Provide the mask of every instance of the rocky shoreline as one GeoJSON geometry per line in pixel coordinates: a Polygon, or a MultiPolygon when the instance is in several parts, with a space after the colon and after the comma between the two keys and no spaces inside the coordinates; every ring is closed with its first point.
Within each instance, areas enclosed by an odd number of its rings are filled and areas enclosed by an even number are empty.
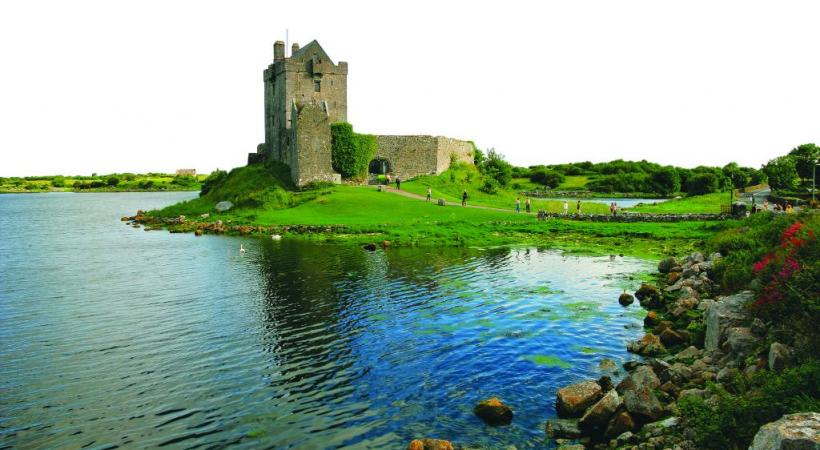
{"type": "MultiPolygon", "coordinates": [[[[634,295],[649,312],[643,321],[647,332],[644,337],[628,344],[628,351],[646,357],[641,361],[630,361],[624,364],[627,375],[614,387],[608,376],[571,385],[558,390],[556,404],[560,418],[546,421],[546,434],[564,450],[605,449],[627,449],[640,450],[657,449],[696,450],[693,432],[681,419],[677,402],[685,396],[697,396],[709,403],[715,395],[706,383],[714,383],[730,392],[737,392],[752,375],[762,370],[779,371],[791,364],[792,349],[778,342],[771,343],[765,357],[761,357],[761,346],[766,342],[767,324],[751,317],[747,308],[754,295],[748,291],[726,296],[717,296],[717,287],[710,276],[714,263],[722,257],[718,253],[705,258],[698,252],[678,261],[671,257],[660,262],[658,268],[663,279],[659,286],[644,284],[634,295]]],[[[820,448],[820,413],[786,415],[780,420],[761,428],[750,449],[820,448]]],[[[622,294],[619,303],[629,304],[622,294]]]]}
{"type": "Polygon", "coordinates": [[[183,215],[171,218],[158,218],[146,215],[144,211],[139,211],[133,216],[124,216],[120,219],[127,224],[137,228],[143,226],[145,231],[150,231],[167,229],[171,233],[194,233],[197,237],[204,234],[251,235],[280,235],[286,233],[304,234],[323,233],[332,233],[343,234],[350,231],[345,225],[275,225],[271,226],[251,225],[237,225],[226,223],[221,220],[212,221],[202,220],[210,218],[208,214],[203,214],[199,220],[191,220],[183,215]]]}

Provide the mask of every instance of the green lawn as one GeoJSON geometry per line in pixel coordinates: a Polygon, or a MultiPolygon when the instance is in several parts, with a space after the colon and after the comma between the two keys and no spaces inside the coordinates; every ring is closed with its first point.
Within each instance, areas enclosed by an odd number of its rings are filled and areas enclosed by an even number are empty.
{"type": "Polygon", "coordinates": [[[586,184],[594,177],[586,175],[581,175],[577,176],[566,176],[564,181],[555,190],[563,191],[567,191],[586,190],[586,184]]]}
{"type": "Polygon", "coordinates": [[[729,195],[727,191],[723,193],[715,193],[672,200],[651,205],[644,205],[631,208],[630,211],[650,213],[684,214],[689,213],[720,213],[720,208],[722,204],[728,204],[729,200],[729,195]]]}

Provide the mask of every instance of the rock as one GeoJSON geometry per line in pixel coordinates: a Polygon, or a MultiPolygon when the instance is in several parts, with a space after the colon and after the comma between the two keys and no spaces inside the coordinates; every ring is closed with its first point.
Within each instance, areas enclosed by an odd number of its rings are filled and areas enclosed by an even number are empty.
{"type": "Polygon", "coordinates": [[[628,351],[645,356],[653,356],[666,353],[666,349],[658,336],[649,333],[639,340],[629,343],[627,347],[628,351]]]}
{"type": "Polygon", "coordinates": [[[660,320],[656,312],[654,311],[649,311],[645,317],[644,320],[644,325],[650,327],[659,324],[660,320]]]}
{"type": "Polygon", "coordinates": [[[583,435],[579,426],[578,419],[551,419],[546,422],[545,429],[548,436],[553,439],[575,439],[579,438],[583,435]]]}
{"type": "Polygon", "coordinates": [[[634,297],[630,294],[625,292],[619,296],[618,301],[622,306],[627,306],[631,305],[634,301],[634,297]]]}
{"type": "Polygon", "coordinates": [[[768,366],[770,370],[776,371],[780,371],[787,367],[791,361],[793,353],[791,349],[787,346],[777,342],[773,342],[770,347],[768,357],[768,366]]]}
{"type": "Polygon", "coordinates": [[[418,439],[411,441],[406,450],[453,450],[453,446],[450,442],[445,440],[431,439],[418,439]]]}
{"type": "Polygon", "coordinates": [[[746,306],[753,298],[753,294],[749,290],[741,293],[726,297],[710,305],[706,311],[704,319],[706,327],[704,346],[706,350],[714,350],[719,347],[726,335],[726,329],[738,326],[748,321],[749,316],[746,306]]]}
{"type": "Polygon", "coordinates": [[[757,343],[758,338],[753,335],[750,328],[742,327],[732,327],[727,330],[726,335],[726,346],[728,347],[728,351],[734,354],[738,357],[743,357],[749,355],[754,349],[757,343]]]}
{"type": "Polygon", "coordinates": [[[363,249],[367,250],[368,251],[375,251],[377,248],[375,243],[370,243],[363,245],[363,249]]]}
{"type": "Polygon", "coordinates": [[[715,261],[722,258],[722,257],[721,253],[717,252],[713,253],[708,256],[708,261],[714,262],[715,261]]]}
{"type": "Polygon", "coordinates": [[[698,299],[699,295],[691,286],[683,286],[679,292],[679,300],[688,299],[698,299]]]}
{"type": "Polygon", "coordinates": [[[678,398],[682,398],[686,396],[695,396],[704,399],[707,391],[705,389],[701,389],[693,388],[694,389],[689,389],[681,390],[678,396],[678,398]]]}
{"type": "Polygon", "coordinates": [[[629,444],[633,444],[637,442],[637,438],[632,432],[628,431],[623,433],[616,438],[611,441],[610,446],[611,447],[613,446],[612,441],[615,447],[620,447],[629,444]]]}
{"type": "Polygon", "coordinates": [[[785,415],[780,419],[762,426],[755,436],[749,450],[815,450],[820,449],[820,413],[814,412],[802,413],[785,415]]]}
{"type": "Polygon", "coordinates": [[[759,318],[755,318],[752,323],[750,327],[751,331],[755,336],[762,337],[766,335],[767,328],[763,321],[759,318]]]}
{"type": "Polygon", "coordinates": [[[624,443],[628,442],[631,438],[631,430],[635,429],[635,423],[630,414],[625,411],[621,411],[612,416],[604,432],[604,436],[608,438],[616,437],[617,436],[619,440],[628,432],[630,436],[626,436],[623,441],[624,443]]]}
{"type": "Polygon", "coordinates": [[[609,391],[614,389],[614,386],[609,376],[601,376],[597,381],[603,392],[605,393],[609,391]]]}
{"type": "Polygon", "coordinates": [[[632,360],[633,361],[627,361],[622,364],[623,367],[626,371],[631,372],[638,368],[641,364],[640,362],[632,360]]]}
{"type": "Polygon", "coordinates": [[[667,276],[667,284],[671,285],[676,283],[680,278],[682,273],[678,272],[670,272],[667,276]]]}
{"type": "Polygon", "coordinates": [[[391,245],[391,241],[387,240],[383,240],[382,243],[382,247],[386,249],[387,247],[388,249],[391,245]]]}
{"type": "Polygon", "coordinates": [[[657,287],[645,283],[636,291],[635,296],[640,302],[641,306],[648,308],[654,308],[660,306],[661,294],[657,287]]]}
{"type": "Polygon", "coordinates": [[[122,216],[120,220],[126,222],[131,220],[131,217],[127,216],[122,216]]]}
{"type": "Polygon", "coordinates": [[[598,365],[598,368],[605,371],[612,372],[616,372],[618,371],[618,367],[616,363],[611,359],[605,358],[606,359],[602,359],[598,365]]]}
{"type": "Polygon", "coordinates": [[[649,421],[656,420],[663,416],[665,412],[660,402],[650,388],[645,387],[626,389],[623,395],[623,403],[630,414],[644,421],[649,421]]]}
{"type": "Polygon", "coordinates": [[[234,206],[232,202],[228,201],[220,201],[215,205],[214,210],[221,213],[229,210],[234,206]]]}
{"type": "Polygon", "coordinates": [[[674,266],[678,265],[674,257],[668,257],[658,262],[658,272],[665,274],[669,273],[674,266]]]}
{"type": "Polygon", "coordinates": [[[656,375],[660,379],[661,383],[668,381],[670,378],[669,372],[671,368],[671,364],[667,361],[660,359],[654,358],[647,361],[656,375]]]}
{"type": "Polygon", "coordinates": [[[198,228],[194,231],[195,236],[202,236],[203,234],[203,230],[198,228]]]}
{"type": "Polygon", "coordinates": [[[205,219],[205,218],[209,218],[209,213],[204,213],[199,216],[199,217],[205,219]]]}
{"type": "Polygon", "coordinates": [[[617,391],[611,390],[585,412],[578,422],[582,430],[592,430],[604,427],[609,421],[611,417],[618,409],[622,403],[617,391]]]}
{"type": "Polygon", "coordinates": [[[671,381],[667,381],[657,388],[660,391],[666,393],[675,398],[679,396],[680,389],[677,385],[671,381]]]}
{"type": "Polygon", "coordinates": [[[683,343],[688,340],[680,333],[670,328],[666,328],[659,336],[662,343],[666,346],[671,346],[683,343]]]}
{"type": "Polygon", "coordinates": [[[675,427],[679,424],[679,419],[676,417],[670,417],[665,419],[658,421],[646,424],[643,426],[642,431],[651,436],[659,436],[665,434],[668,429],[675,427]]]}
{"type": "Polygon", "coordinates": [[[474,409],[474,413],[486,423],[490,425],[506,425],[510,424],[513,418],[513,413],[511,408],[496,397],[492,397],[477,404],[474,409]]]}
{"type": "Polygon", "coordinates": [[[584,381],[564,387],[558,390],[556,403],[556,407],[559,417],[578,417],[582,415],[587,408],[599,400],[603,394],[601,387],[596,381],[584,381]]]}
{"type": "Polygon", "coordinates": [[[699,357],[702,353],[701,350],[693,346],[690,346],[675,355],[675,358],[681,360],[691,359],[699,357]]]}
{"type": "Polygon", "coordinates": [[[582,444],[569,444],[567,445],[563,445],[559,446],[557,450],[584,450],[587,448],[582,444]]]}
{"type": "Polygon", "coordinates": [[[440,206],[444,206],[446,205],[446,201],[443,199],[438,199],[437,201],[437,205],[440,206]]]}
{"type": "Polygon", "coordinates": [[[701,263],[705,261],[704,257],[700,252],[696,252],[684,258],[684,266],[689,265],[691,265],[701,263]]]}
{"type": "Polygon", "coordinates": [[[670,378],[673,382],[681,384],[689,380],[692,376],[692,372],[691,367],[687,365],[682,363],[674,363],[670,368],[669,372],[670,378]]]}
{"type": "Polygon", "coordinates": [[[637,368],[629,377],[633,380],[634,384],[637,388],[646,387],[653,389],[657,388],[661,383],[658,377],[650,366],[643,365],[637,368]]]}

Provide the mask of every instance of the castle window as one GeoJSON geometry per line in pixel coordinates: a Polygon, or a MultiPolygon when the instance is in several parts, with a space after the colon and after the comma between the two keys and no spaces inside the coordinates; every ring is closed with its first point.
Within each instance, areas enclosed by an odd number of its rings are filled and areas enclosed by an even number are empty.
{"type": "Polygon", "coordinates": [[[320,92],[321,90],[321,81],[317,79],[318,80],[314,80],[314,92],[320,92]]]}

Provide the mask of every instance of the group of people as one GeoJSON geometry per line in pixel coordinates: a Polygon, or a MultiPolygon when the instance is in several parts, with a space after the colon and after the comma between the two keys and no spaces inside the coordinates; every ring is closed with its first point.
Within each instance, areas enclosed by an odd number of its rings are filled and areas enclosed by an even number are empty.
{"type": "MultiPolygon", "coordinates": [[[[793,213],[794,209],[790,202],[787,202],[783,205],[776,203],[771,207],[771,211],[778,212],[793,213]]],[[[754,197],[752,197],[752,213],[759,211],[770,211],[770,207],[768,200],[764,200],[764,201],[761,207],[758,207],[754,197]]]]}
{"type": "MultiPolygon", "coordinates": [[[[525,209],[527,213],[531,213],[531,201],[529,197],[525,197],[525,209]]],[[[521,203],[520,198],[516,198],[515,205],[515,209],[516,213],[520,213],[521,209],[521,203]]]]}

